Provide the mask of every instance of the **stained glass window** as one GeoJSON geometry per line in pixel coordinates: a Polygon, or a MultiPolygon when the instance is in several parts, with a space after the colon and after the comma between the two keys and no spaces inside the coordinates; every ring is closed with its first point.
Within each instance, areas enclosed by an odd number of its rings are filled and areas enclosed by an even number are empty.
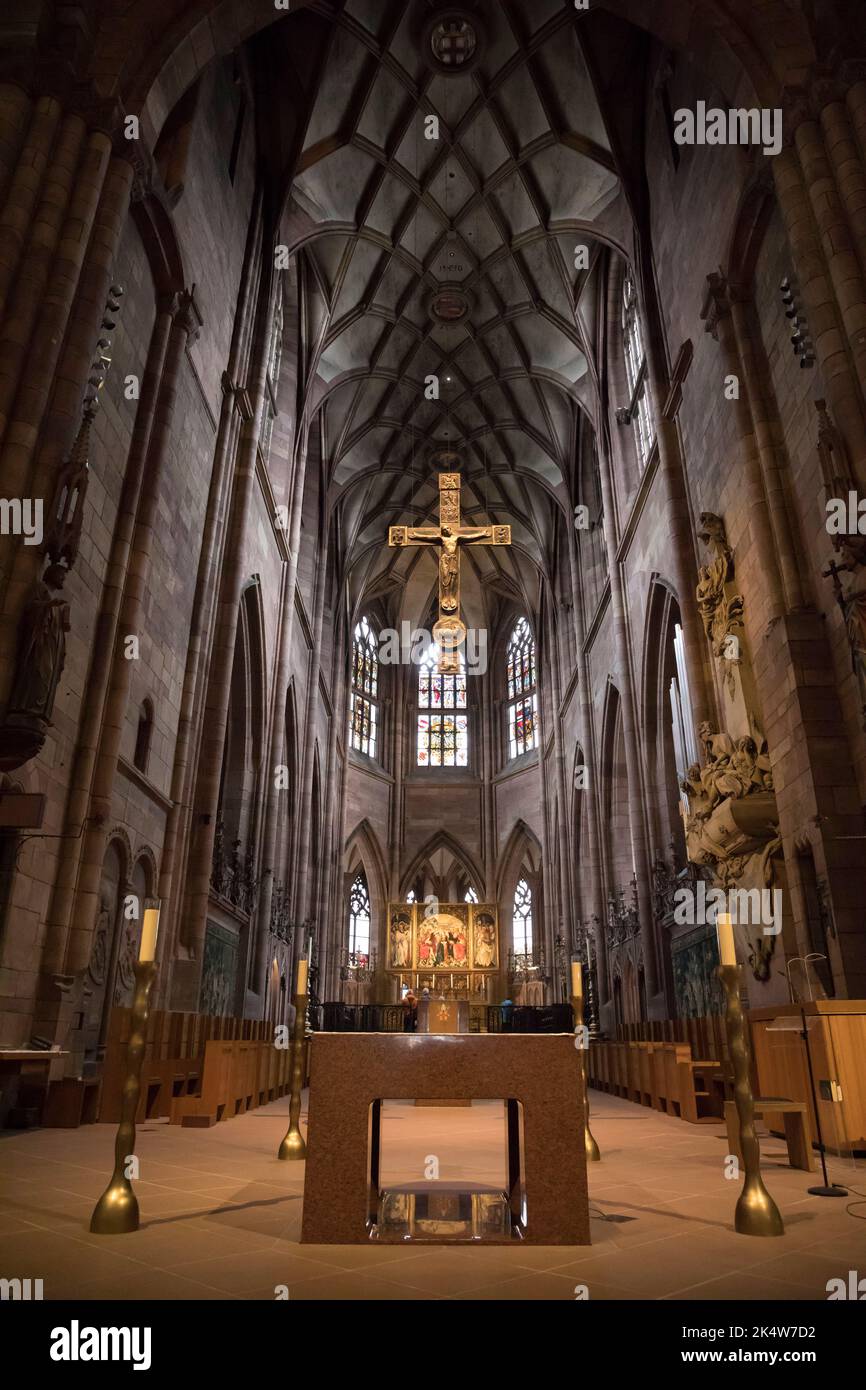
{"type": "Polygon", "coordinates": [[[353,748],[372,757],[376,757],[378,714],[378,659],[376,638],[365,616],[355,628],[353,650],[352,688],[350,699],[350,740],[353,748]]]}
{"type": "Polygon", "coordinates": [[[623,347],[628,384],[631,395],[628,412],[634,427],[638,455],[642,468],[647,462],[655,433],[652,421],[646,385],[646,360],[635,283],[630,271],[626,274],[623,289],[622,319],[623,347]]]}
{"type": "Polygon", "coordinates": [[[464,896],[464,902],[472,904],[478,904],[478,897],[473,887],[469,887],[464,896]]]}
{"type": "Polygon", "coordinates": [[[439,650],[434,644],[419,667],[418,689],[417,742],[417,766],[422,767],[468,767],[468,714],[458,712],[467,710],[466,677],[462,652],[460,656],[460,669],[457,674],[443,675],[438,672],[439,650]]]}
{"type": "Polygon", "coordinates": [[[358,965],[365,965],[369,962],[370,944],[370,899],[365,875],[362,870],[357,875],[350,889],[349,902],[349,956],[352,963],[358,965]]]}
{"type": "Polygon", "coordinates": [[[507,690],[509,703],[508,714],[509,758],[514,758],[537,747],[537,700],[536,685],[537,681],[535,644],[527,619],[522,617],[515,627],[507,647],[507,690]]]}
{"type": "Polygon", "coordinates": [[[522,878],[516,886],[513,905],[513,948],[516,955],[531,955],[533,948],[532,915],[532,891],[526,880],[522,878]]]}

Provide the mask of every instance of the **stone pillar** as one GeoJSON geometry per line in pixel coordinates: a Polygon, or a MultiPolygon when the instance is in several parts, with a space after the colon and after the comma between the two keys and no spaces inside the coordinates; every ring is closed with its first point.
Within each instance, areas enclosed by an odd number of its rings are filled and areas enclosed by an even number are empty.
{"type": "Polygon", "coordinates": [[[284,762],[286,699],[289,675],[291,626],[290,612],[294,607],[294,591],[289,582],[288,566],[284,565],[281,584],[276,659],[274,665],[274,685],[268,759],[264,770],[266,791],[264,825],[258,864],[259,888],[254,921],[255,931],[253,981],[252,988],[263,1000],[268,962],[268,940],[274,880],[276,872],[275,855],[279,817],[285,813],[286,788],[278,789],[276,783],[276,768],[284,762]]]}
{"type": "MultiPolygon", "coordinates": [[[[557,826],[560,874],[560,881],[555,887],[560,899],[559,909],[554,922],[554,938],[561,933],[565,944],[570,942],[575,916],[575,899],[572,868],[576,852],[572,855],[571,799],[569,794],[566,770],[566,757],[562,732],[562,686],[555,604],[557,600],[550,589],[550,609],[548,627],[550,638],[553,711],[554,758],[559,812],[557,826]]],[[[556,987],[555,952],[550,959],[554,982],[554,1002],[559,1002],[556,987]]],[[[565,983],[568,989],[568,974],[565,983]]],[[[541,748],[538,755],[543,756],[541,748]]]]}
{"type": "Polygon", "coordinates": [[[259,284],[256,338],[250,373],[250,383],[234,473],[234,485],[212,652],[208,693],[203,714],[203,734],[200,748],[181,941],[188,959],[175,961],[172,984],[172,1007],[196,1008],[206,925],[217,810],[239,610],[243,581],[244,545],[250,514],[257,467],[259,424],[264,398],[274,305],[273,281],[267,264],[262,262],[259,284]]]}
{"type": "MultiPolygon", "coordinates": [[[[578,692],[581,745],[586,771],[586,786],[578,793],[581,798],[581,818],[587,817],[587,840],[588,862],[579,861],[577,867],[581,874],[586,870],[589,881],[589,895],[580,894],[585,917],[595,917],[600,925],[596,939],[597,981],[600,996],[599,1005],[606,1004],[610,998],[605,927],[605,901],[600,854],[599,817],[597,795],[599,788],[599,769],[596,755],[593,722],[592,694],[589,687],[583,603],[578,574],[579,568],[576,539],[573,528],[569,528],[569,549],[575,630],[578,692]]],[[[579,843],[574,846],[576,862],[581,848],[579,843]]]]}
{"type": "Polygon", "coordinates": [[[775,443],[765,384],[767,379],[767,365],[759,332],[754,321],[754,308],[750,297],[744,291],[731,288],[730,295],[730,310],[737,356],[740,364],[740,388],[744,389],[753,429],[753,437],[756,442],[766,505],[772,532],[785,605],[788,610],[800,608],[804,605],[804,594],[782,476],[779,452],[775,443]]]}
{"type": "MultiPolygon", "coordinates": [[[[321,529],[314,603],[313,637],[304,714],[303,733],[305,751],[300,794],[295,875],[297,886],[294,911],[296,920],[301,923],[310,916],[315,885],[310,870],[313,828],[312,823],[312,801],[315,760],[315,733],[325,600],[329,543],[329,535],[326,525],[321,529]]],[[[324,806],[323,786],[320,780],[320,814],[324,806]]],[[[303,942],[295,940],[295,959],[303,942]]]]}
{"type": "MultiPolygon", "coordinates": [[[[61,113],[60,103],[50,96],[43,96],[33,105],[29,128],[12,174],[7,196],[0,218],[0,312],[5,305],[7,293],[13,281],[32,223],[33,214],[50,160],[61,113]]],[[[4,142],[4,152],[10,147],[4,142]]]]}
{"type": "Polygon", "coordinates": [[[399,896],[400,884],[401,854],[403,841],[404,761],[406,754],[406,724],[410,694],[415,666],[409,663],[408,672],[403,666],[391,668],[388,685],[387,705],[391,713],[389,740],[392,781],[389,811],[389,893],[395,899],[399,896]]]}
{"type": "MultiPolygon", "coordinates": [[[[89,136],[67,212],[50,278],[30,341],[20,385],[12,405],[0,462],[0,471],[7,496],[26,496],[40,432],[53,383],[109,161],[110,140],[99,131],[89,136]]],[[[10,680],[17,640],[18,619],[32,580],[33,559],[18,567],[11,583],[10,577],[20,546],[0,548],[0,593],[4,593],[0,635],[0,669],[7,674],[0,696],[5,695],[10,680]]]]}
{"type": "Polygon", "coordinates": [[[88,814],[94,769],[100,742],[104,706],[117,647],[117,629],[144,472],[172,320],[173,304],[165,304],[157,314],[151,338],[102,596],[94,634],[86,695],[83,701],[80,728],[72,769],[64,821],[64,839],[61,843],[47,923],[43,968],[48,972],[62,970],[66,936],[73,905],[82,844],[77,832],[88,814]]]}
{"type": "MultiPolygon", "coordinates": [[[[338,964],[344,918],[340,904],[337,900],[337,877],[341,870],[342,816],[340,769],[338,755],[338,741],[345,741],[345,716],[347,708],[346,660],[347,625],[341,621],[337,630],[333,666],[334,676],[331,689],[332,703],[328,748],[325,794],[323,798],[323,818],[324,824],[320,899],[318,940],[319,944],[319,997],[327,1001],[327,988],[332,976],[334,961],[338,964]]],[[[376,943],[371,939],[371,951],[376,943]]]]}
{"type": "Polygon", "coordinates": [[[155,527],[176,404],[179,377],[188,341],[201,325],[190,292],[180,297],[169,335],[162,378],[145,469],[145,473],[119,619],[111,675],[93,781],[90,807],[66,956],[67,973],[74,975],[86,967],[91,949],[92,926],[96,916],[100,880],[120,748],[128,702],[131,666],[123,651],[126,635],[140,636],[152,556],[155,527]]]}
{"type": "Polygon", "coordinates": [[[847,338],[847,348],[851,355],[861,392],[866,392],[866,282],[855,250],[851,233],[824,143],[821,127],[817,121],[809,119],[801,122],[795,132],[794,139],[815,223],[819,232],[824,255],[847,338]]]}
{"type": "MultiPolygon", "coordinates": [[[[238,383],[248,372],[255,317],[256,272],[259,264],[262,223],[262,198],[258,192],[251,216],[228,363],[222,379],[222,399],[197,574],[172,770],[171,805],[167,820],[160,866],[159,893],[162,904],[161,930],[163,959],[174,960],[184,888],[177,870],[183,862],[188,834],[196,751],[201,734],[201,711],[206,694],[206,669],[218,592],[217,578],[226,534],[226,515],[230,500],[231,462],[235,456],[242,417],[239,403],[243,394],[238,383]]],[[[163,970],[157,983],[160,1003],[167,998],[170,985],[169,971],[163,970]]]]}
{"type": "Polygon", "coordinates": [[[771,161],[777,195],[791,250],[792,262],[825,385],[830,411],[843,438],[853,467],[862,485],[866,484],[866,432],[860,388],[850,364],[845,339],[828,273],[821,240],[807,195],[800,164],[795,151],[787,146],[771,161]]]}
{"type": "Polygon", "coordinates": [[[17,268],[7,299],[6,313],[0,335],[0,439],[4,434],[25,365],[25,348],[30,342],[36,320],[42,308],[55,261],[59,241],[76,181],[80,156],[86,133],[85,123],[79,115],[67,114],[62,121],[52,155],[50,170],[43,181],[30,230],[29,242],[17,268]]]}
{"type": "MultiPolygon", "coordinates": [[[[27,484],[28,472],[34,455],[39,426],[47,403],[104,182],[110,155],[110,139],[101,132],[93,132],[88,139],[78,167],[70,200],[67,206],[52,266],[50,281],[40,305],[34,329],[25,348],[26,360],[15,402],[7,417],[4,448],[0,464],[5,486],[10,495],[20,495],[27,484]]],[[[77,118],[70,118],[69,138],[77,127],[77,118]]]]}
{"type": "Polygon", "coordinates": [[[17,165],[34,104],[24,88],[13,82],[0,83],[0,207],[5,197],[17,165]]]}
{"type": "MultiPolygon", "coordinates": [[[[739,395],[730,403],[735,413],[740,443],[743,488],[743,514],[747,517],[763,580],[762,593],[753,595],[747,610],[753,621],[753,636],[764,630],[768,622],[781,616],[785,608],[774,535],[770,520],[761,465],[748,398],[744,391],[744,365],[739,358],[726,284],[717,272],[707,276],[708,289],[702,312],[706,330],[718,341],[722,351],[722,371],[737,378],[739,395]],[[764,605],[763,611],[755,612],[761,599],[764,605]]],[[[724,389],[720,373],[719,390],[724,389]]]]}
{"type": "MultiPolygon", "coordinates": [[[[672,384],[666,365],[663,344],[663,329],[656,299],[651,252],[651,238],[648,230],[640,244],[646,248],[642,255],[641,278],[647,369],[647,384],[655,427],[660,480],[663,486],[665,516],[670,545],[671,577],[675,586],[682,625],[685,660],[693,708],[690,712],[695,732],[704,720],[712,719],[714,704],[705,663],[705,638],[695,598],[695,550],[686,476],[686,467],[676,418],[681,402],[682,383],[691,361],[691,343],[686,344],[689,354],[683,366],[683,375],[672,384]]],[[[617,306],[608,299],[608,315],[614,313],[617,306]]]]}
{"type": "Polygon", "coordinates": [[[636,880],[648,1012],[659,1009],[659,974],[650,889],[650,872],[643,787],[641,750],[638,739],[634,693],[629,658],[627,619],[616,539],[613,529],[614,506],[608,457],[603,449],[599,449],[599,471],[604,505],[604,533],[607,550],[611,600],[611,612],[616,658],[617,679],[621,702],[622,723],[628,783],[630,837],[636,880]]]}
{"type": "MultiPolygon", "coordinates": [[[[842,100],[832,100],[820,111],[820,123],[830,164],[851,234],[855,253],[859,256],[862,270],[866,264],[866,168],[860,153],[848,108],[842,100]]],[[[856,110],[857,97],[853,103],[856,110]]]]}

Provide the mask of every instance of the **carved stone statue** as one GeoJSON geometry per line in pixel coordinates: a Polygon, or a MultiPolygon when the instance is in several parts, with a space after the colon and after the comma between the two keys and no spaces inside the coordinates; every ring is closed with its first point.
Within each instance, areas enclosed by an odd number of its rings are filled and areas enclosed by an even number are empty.
{"type": "Polygon", "coordinates": [[[851,652],[852,668],[857,680],[864,729],[866,727],[866,585],[852,585],[844,589],[834,574],[837,600],[843,615],[851,652]]]}
{"type": "Polygon", "coordinates": [[[65,663],[66,634],[70,629],[70,610],[68,602],[61,594],[67,571],[64,565],[52,564],[37,583],[22,616],[20,645],[16,673],[8,709],[9,716],[24,716],[50,723],[57,685],[65,663]]]}
{"type": "MultiPolygon", "coordinates": [[[[735,628],[742,627],[743,595],[726,596],[725,586],[733,577],[733,553],[727,541],[723,519],[713,513],[704,511],[700,516],[701,528],[699,538],[712,549],[714,557],[710,563],[700,567],[696,592],[697,603],[705,631],[717,659],[732,663],[730,638],[735,628]]],[[[725,677],[730,687],[733,683],[733,666],[726,667],[725,677]]]]}
{"type": "MultiPolygon", "coordinates": [[[[689,813],[685,823],[688,859],[711,870],[714,885],[729,890],[773,885],[775,870],[772,857],[780,848],[772,773],[765,739],[746,735],[734,742],[727,733],[714,731],[708,721],[702,724],[699,732],[705,760],[704,766],[691,765],[686,779],[680,784],[688,799],[689,813]]],[[[745,924],[749,962],[756,979],[763,981],[769,978],[771,958],[775,949],[775,936],[763,936],[759,926],[745,924]]]]}

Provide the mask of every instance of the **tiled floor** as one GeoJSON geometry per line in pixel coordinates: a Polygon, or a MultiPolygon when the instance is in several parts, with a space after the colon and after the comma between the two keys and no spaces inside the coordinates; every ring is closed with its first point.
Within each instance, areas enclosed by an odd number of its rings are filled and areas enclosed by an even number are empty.
{"type": "MultiPolygon", "coordinates": [[[[291,1299],[572,1299],[583,1285],[592,1299],[825,1299],[827,1279],[866,1272],[866,1222],[846,1212],[849,1200],[810,1198],[805,1190],[817,1178],[787,1167],[783,1142],[770,1138],[763,1143],[765,1179],[786,1220],[784,1238],[758,1239],[735,1235],[731,1219],[740,1184],[724,1179],[725,1138],[722,1125],[697,1127],[592,1091],[593,1126],[604,1160],[590,1169],[592,1242],[590,1247],[299,1246],[304,1165],[281,1163],[273,1156],[286,1126],[287,1100],[205,1131],[151,1123],[139,1128],[137,1146],[143,1176],[137,1184],[143,1227],[129,1236],[99,1237],[88,1233],[89,1216],[112,1167],[114,1130],[106,1126],[0,1135],[0,1277],[43,1278],[45,1298],[274,1299],[276,1286],[286,1286],[291,1299]]],[[[502,1182],[502,1105],[492,1102],[460,1110],[395,1105],[385,1118],[383,1182],[419,1180],[430,1155],[439,1160],[439,1177],[502,1182]]],[[[834,1178],[866,1192],[866,1162],[855,1168],[834,1159],[834,1178]]],[[[866,1218],[866,1199],[855,1210],[866,1218]]]]}

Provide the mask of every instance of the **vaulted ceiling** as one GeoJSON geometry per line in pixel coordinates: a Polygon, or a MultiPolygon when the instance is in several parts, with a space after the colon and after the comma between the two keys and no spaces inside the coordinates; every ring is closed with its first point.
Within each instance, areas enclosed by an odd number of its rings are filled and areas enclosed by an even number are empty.
{"type": "Polygon", "coordinates": [[[530,597],[548,564],[554,507],[567,508],[578,404],[590,402],[595,389],[596,280],[599,255],[622,188],[573,10],[556,0],[445,11],[432,5],[349,0],[333,20],[303,138],[296,152],[287,221],[304,266],[307,350],[305,413],[322,439],[331,499],[339,507],[347,570],[356,593],[405,584],[418,564],[432,566],[418,551],[393,552],[384,547],[388,525],[435,521],[438,502],[436,447],[448,446],[461,453],[464,521],[512,523],[513,550],[473,550],[470,561],[479,583],[530,597]]]}

